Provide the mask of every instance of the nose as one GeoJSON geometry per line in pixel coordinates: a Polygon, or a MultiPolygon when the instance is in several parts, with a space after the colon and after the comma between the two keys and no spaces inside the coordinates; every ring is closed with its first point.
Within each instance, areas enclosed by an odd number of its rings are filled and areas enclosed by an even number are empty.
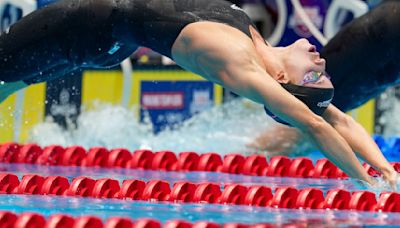
{"type": "Polygon", "coordinates": [[[296,46],[302,49],[306,49],[309,53],[310,52],[316,51],[316,47],[310,43],[307,39],[303,38],[302,38],[298,40],[293,44],[296,46]]]}
{"type": "Polygon", "coordinates": [[[302,38],[297,41],[298,42],[302,44],[310,44],[308,40],[306,38],[302,38]]]}

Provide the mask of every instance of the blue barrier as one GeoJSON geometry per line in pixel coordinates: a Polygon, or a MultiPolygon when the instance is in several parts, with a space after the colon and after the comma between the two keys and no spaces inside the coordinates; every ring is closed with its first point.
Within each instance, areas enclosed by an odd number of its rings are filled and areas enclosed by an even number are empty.
{"type": "Polygon", "coordinates": [[[374,135],[373,138],[376,143],[386,158],[387,157],[389,160],[394,161],[399,161],[400,159],[400,138],[399,136],[395,136],[387,138],[384,137],[380,135],[374,135]]]}

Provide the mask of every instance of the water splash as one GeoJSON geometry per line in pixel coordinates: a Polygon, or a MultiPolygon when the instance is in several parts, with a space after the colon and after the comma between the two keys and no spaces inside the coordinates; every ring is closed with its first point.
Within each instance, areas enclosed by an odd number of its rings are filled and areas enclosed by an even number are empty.
{"type": "Polygon", "coordinates": [[[397,177],[396,191],[390,186],[388,182],[385,181],[383,177],[376,177],[375,180],[376,182],[374,186],[368,186],[369,190],[373,192],[378,196],[382,193],[385,192],[400,192],[400,179],[398,178],[397,177]]]}
{"type": "Polygon", "coordinates": [[[57,144],[65,146],[80,145],[89,148],[96,146],[103,146],[109,148],[116,148],[123,147],[131,150],[135,150],[141,148],[148,148],[155,151],[162,150],[171,150],[177,152],[185,151],[206,152],[214,151],[223,154],[235,152],[246,152],[245,145],[251,142],[259,133],[272,125],[272,120],[266,117],[261,106],[247,100],[237,99],[199,114],[183,123],[179,128],[172,130],[166,130],[158,134],[153,134],[151,124],[145,123],[138,123],[136,112],[118,106],[102,105],[91,111],[83,112],[78,119],[77,123],[78,127],[73,129],[65,130],[61,128],[50,119],[48,119],[43,123],[35,126],[31,133],[30,140],[44,146],[52,144],[57,144]]]}
{"type": "Polygon", "coordinates": [[[400,124],[400,118],[398,118],[398,114],[400,111],[400,87],[388,88],[382,95],[381,93],[379,101],[377,104],[377,109],[383,113],[377,119],[378,127],[383,127],[383,129],[377,128],[382,132],[385,137],[391,137],[400,135],[400,128],[398,127],[400,124]]]}

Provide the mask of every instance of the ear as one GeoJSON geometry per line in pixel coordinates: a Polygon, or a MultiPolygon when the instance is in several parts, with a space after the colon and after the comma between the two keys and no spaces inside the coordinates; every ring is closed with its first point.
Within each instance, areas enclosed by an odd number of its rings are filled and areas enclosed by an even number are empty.
{"type": "Polygon", "coordinates": [[[286,84],[290,82],[289,78],[287,74],[288,73],[286,73],[282,71],[280,71],[275,79],[277,82],[286,84]]]}

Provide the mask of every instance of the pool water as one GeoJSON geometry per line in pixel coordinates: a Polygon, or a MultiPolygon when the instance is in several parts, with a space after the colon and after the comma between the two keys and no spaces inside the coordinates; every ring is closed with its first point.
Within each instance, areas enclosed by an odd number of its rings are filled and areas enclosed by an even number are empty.
{"type": "MultiPolygon", "coordinates": [[[[251,142],[257,133],[271,126],[271,121],[265,119],[263,108],[241,100],[236,100],[194,117],[177,130],[154,135],[148,125],[135,123],[133,112],[119,107],[106,106],[96,111],[86,112],[82,114],[78,121],[80,127],[64,131],[51,122],[47,122],[35,127],[31,135],[31,140],[43,146],[54,144],[65,146],[80,145],[89,148],[95,146],[103,146],[110,149],[124,147],[132,151],[141,148],[149,148],[155,151],[159,150],[208,152],[215,151],[221,154],[246,151],[245,144],[251,142]]],[[[249,224],[261,223],[284,224],[293,223],[337,227],[374,225],[375,226],[397,226],[400,222],[399,213],[383,213],[351,211],[280,209],[268,207],[256,207],[213,204],[181,204],[169,202],[151,202],[111,199],[102,199],[71,197],[23,195],[0,195],[0,210],[8,210],[16,213],[29,212],[38,212],[47,216],[58,213],[68,214],[73,216],[94,215],[104,219],[115,216],[120,216],[132,218],[153,218],[164,222],[168,220],[181,219],[192,222],[205,220],[220,223],[229,223],[233,222],[249,224]]],[[[269,187],[273,190],[278,187],[293,187],[297,189],[312,187],[327,191],[333,189],[344,189],[348,191],[365,190],[373,192],[377,195],[390,189],[380,180],[379,187],[371,187],[355,180],[315,179],[246,176],[221,173],[199,172],[169,172],[126,169],[111,169],[76,167],[44,166],[21,164],[10,164],[0,163],[0,172],[16,174],[19,178],[26,174],[37,174],[43,176],[65,176],[71,181],[74,177],[85,176],[93,179],[112,178],[121,182],[126,179],[147,180],[164,180],[169,182],[186,181],[195,183],[212,182],[222,186],[228,183],[237,183],[243,185],[261,185],[269,187]]],[[[319,152],[309,156],[314,162],[323,157],[319,152]]],[[[392,162],[399,156],[393,156],[392,162]]]]}
{"type": "Polygon", "coordinates": [[[385,225],[398,225],[400,222],[400,218],[397,213],[378,213],[362,212],[342,211],[308,210],[279,209],[262,207],[232,206],[213,204],[184,204],[162,203],[117,200],[63,197],[2,195],[0,198],[0,210],[7,210],[19,213],[28,211],[31,212],[38,212],[47,216],[57,213],[69,214],[74,216],[89,215],[95,215],[104,219],[115,216],[121,216],[134,219],[143,218],[153,218],[162,222],[175,219],[181,219],[192,222],[201,221],[210,221],[222,224],[235,222],[247,224],[264,223],[284,224],[287,223],[300,223],[334,225],[385,225]]]}
{"type": "MultiPolygon", "coordinates": [[[[394,226],[400,223],[400,216],[396,213],[357,212],[353,211],[280,209],[268,207],[257,207],[211,204],[189,204],[124,200],[51,196],[5,195],[0,195],[0,210],[5,210],[17,213],[28,212],[37,212],[46,216],[60,213],[74,216],[93,215],[105,219],[116,216],[128,217],[132,219],[145,218],[153,218],[165,223],[167,220],[180,219],[193,222],[206,220],[222,224],[234,222],[248,224],[262,223],[283,224],[306,224],[318,226],[356,226],[365,225],[394,226]]],[[[228,183],[237,183],[243,185],[263,185],[271,188],[291,186],[300,189],[311,187],[319,188],[325,192],[331,189],[345,189],[349,191],[368,190],[374,192],[379,195],[385,188],[372,188],[354,180],[285,178],[271,177],[261,177],[205,172],[168,172],[125,169],[115,169],[72,167],[44,166],[21,164],[2,164],[0,166],[0,171],[18,175],[20,179],[24,174],[37,174],[43,176],[58,175],[66,177],[71,181],[74,177],[85,176],[95,179],[106,178],[111,178],[121,181],[128,179],[136,179],[145,181],[152,180],[165,180],[171,183],[179,181],[187,181],[195,183],[210,182],[218,183],[222,186],[228,183]]],[[[313,157],[320,157],[316,153],[313,157]]]]}
{"type": "Polygon", "coordinates": [[[75,167],[44,166],[20,164],[0,164],[0,170],[4,173],[12,173],[16,175],[21,179],[24,174],[37,174],[41,176],[60,176],[67,177],[71,183],[72,179],[81,176],[89,177],[93,179],[110,178],[120,181],[121,184],[123,180],[131,179],[147,181],[152,180],[164,180],[172,183],[180,181],[185,181],[194,183],[211,182],[221,185],[234,183],[248,186],[257,185],[262,185],[274,189],[278,187],[293,187],[297,189],[302,189],[310,187],[317,188],[326,191],[333,189],[346,189],[347,191],[366,190],[371,191],[378,195],[382,192],[388,190],[382,186],[378,188],[373,188],[355,180],[320,179],[314,178],[294,178],[272,177],[265,177],[237,175],[223,173],[201,172],[169,172],[127,169],[114,169],[75,167]]]}
{"type": "Polygon", "coordinates": [[[273,126],[273,121],[266,116],[262,106],[246,100],[237,99],[219,106],[216,106],[207,111],[198,114],[186,121],[177,129],[164,131],[158,134],[153,133],[151,124],[147,122],[141,123],[136,122],[137,114],[136,110],[129,110],[118,106],[100,105],[93,110],[83,112],[79,117],[77,121],[78,127],[65,130],[50,120],[35,126],[30,135],[30,141],[34,142],[42,146],[53,145],[69,146],[78,145],[88,148],[101,146],[109,149],[120,148],[125,148],[133,151],[139,149],[148,148],[154,151],[169,150],[177,152],[186,151],[194,151],[198,153],[204,153],[213,151],[222,154],[226,154],[234,152],[246,153],[249,149],[245,145],[251,142],[257,134],[273,126]]]}

